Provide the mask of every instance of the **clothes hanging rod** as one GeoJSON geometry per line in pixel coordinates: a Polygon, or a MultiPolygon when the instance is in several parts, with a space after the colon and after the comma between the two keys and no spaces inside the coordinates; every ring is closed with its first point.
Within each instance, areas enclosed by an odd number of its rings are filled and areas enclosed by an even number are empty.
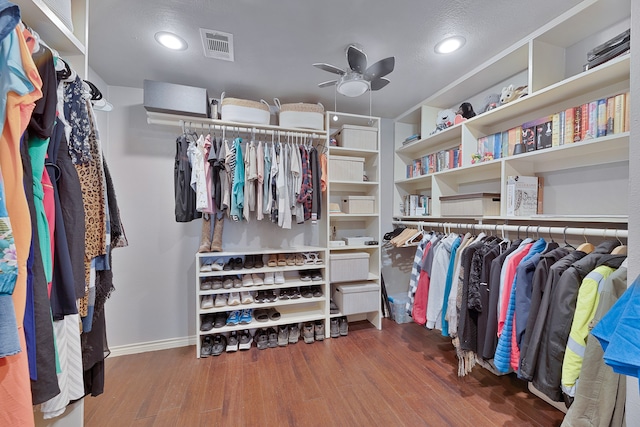
{"type": "Polygon", "coordinates": [[[524,225],[488,224],[440,222],[406,221],[393,221],[393,225],[400,225],[455,229],[499,231],[505,232],[509,231],[516,232],[531,232],[534,234],[546,234],[567,235],[588,236],[616,238],[628,238],[628,230],[608,228],[559,227],[555,227],[532,225],[524,225]]]}
{"type": "Polygon", "coordinates": [[[215,119],[202,118],[183,116],[179,116],[168,114],[147,112],[147,124],[161,125],[181,128],[186,127],[191,128],[224,130],[230,132],[253,133],[265,133],[269,135],[274,135],[298,137],[305,137],[315,139],[326,139],[327,132],[323,130],[313,129],[291,128],[285,128],[273,125],[251,124],[244,123],[223,121],[215,119]]]}

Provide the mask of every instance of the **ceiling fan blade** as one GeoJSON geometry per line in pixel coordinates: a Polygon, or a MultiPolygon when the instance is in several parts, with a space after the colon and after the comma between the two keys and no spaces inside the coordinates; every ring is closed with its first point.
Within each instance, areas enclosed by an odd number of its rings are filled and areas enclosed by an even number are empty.
{"type": "Polygon", "coordinates": [[[371,89],[372,91],[376,91],[381,89],[391,82],[389,80],[385,78],[378,78],[372,81],[371,82],[371,89]]]}
{"type": "Polygon", "coordinates": [[[367,66],[367,56],[363,51],[352,45],[350,45],[347,50],[347,60],[349,65],[352,70],[358,73],[363,73],[367,66]]]}
{"type": "Polygon", "coordinates": [[[330,64],[324,63],[314,63],[313,66],[329,72],[341,75],[343,75],[347,72],[337,67],[330,64]]]}
{"type": "Polygon", "coordinates": [[[364,73],[364,77],[370,81],[381,77],[385,76],[390,73],[394,70],[395,62],[395,57],[389,57],[372,64],[364,73]]]}
{"type": "Polygon", "coordinates": [[[328,81],[318,84],[319,87],[322,88],[336,85],[337,84],[337,80],[331,80],[333,81],[328,81]]]}

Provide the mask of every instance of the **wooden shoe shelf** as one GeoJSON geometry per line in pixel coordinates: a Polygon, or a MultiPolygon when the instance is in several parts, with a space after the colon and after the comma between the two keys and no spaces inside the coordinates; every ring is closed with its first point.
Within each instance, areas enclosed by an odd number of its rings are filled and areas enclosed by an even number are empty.
{"type": "MultiPolygon", "coordinates": [[[[196,254],[196,305],[197,357],[200,357],[202,338],[207,335],[226,334],[235,331],[272,327],[280,325],[322,320],[326,323],[325,332],[327,339],[329,335],[328,315],[329,311],[329,288],[326,271],[326,248],[310,246],[299,246],[290,248],[262,248],[258,250],[234,251],[196,254]],[[322,296],[318,297],[289,299],[251,303],[201,309],[201,299],[205,296],[236,292],[249,291],[255,293],[259,291],[278,290],[318,285],[322,288],[322,296]],[[252,310],[274,308],[281,314],[279,319],[260,322],[253,317],[251,322],[247,324],[227,325],[205,331],[200,330],[204,317],[216,313],[229,313],[235,310],[254,309],[252,310]],[[224,279],[225,276],[242,278],[246,274],[257,274],[264,279],[264,274],[282,272],[284,276],[284,283],[265,284],[226,289],[217,289],[201,290],[201,281],[215,278],[224,279]],[[247,256],[263,256],[264,268],[243,268],[238,270],[200,271],[207,263],[220,259],[226,263],[231,258],[243,258],[247,256]],[[270,255],[295,255],[316,252],[319,263],[306,263],[302,265],[292,265],[269,267],[267,263],[270,255]],[[320,270],[323,280],[300,280],[298,271],[320,270]]],[[[315,259],[315,257],[303,257],[303,259],[315,259]]]]}

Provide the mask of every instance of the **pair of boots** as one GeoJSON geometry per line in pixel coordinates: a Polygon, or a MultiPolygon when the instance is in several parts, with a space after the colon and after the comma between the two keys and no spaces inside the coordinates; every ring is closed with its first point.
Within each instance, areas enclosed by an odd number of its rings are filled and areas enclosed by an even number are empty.
{"type": "Polygon", "coordinates": [[[222,252],[222,240],[224,221],[224,215],[218,218],[214,215],[203,215],[202,220],[201,243],[198,251],[201,253],[210,252],[222,252]],[[215,220],[215,226],[212,224],[215,220]],[[213,234],[212,232],[212,226],[213,227],[213,234]]]}

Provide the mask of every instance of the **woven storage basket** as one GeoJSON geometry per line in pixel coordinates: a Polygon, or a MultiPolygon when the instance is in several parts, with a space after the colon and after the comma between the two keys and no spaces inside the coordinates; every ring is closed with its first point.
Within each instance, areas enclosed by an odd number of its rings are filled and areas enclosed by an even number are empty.
{"type": "Polygon", "coordinates": [[[324,128],[324,108],[322,104],[296,103],[281,104],[278,98],[274,98],[274,102],[280,111],[279,118],[279,125],[283,127],[292,128],[305,128],[323,130],[324,128]]]}
{"type": "Polygon", "coordinates": [[[224,92],[221,97],[221,120],[228,121],[246,123],[265,124],[269,124],[270,120],[270,112],[269,105],[266,101],[262,100],[259,102],[250,100],[234,98],[226,98],[224,92]]]}

